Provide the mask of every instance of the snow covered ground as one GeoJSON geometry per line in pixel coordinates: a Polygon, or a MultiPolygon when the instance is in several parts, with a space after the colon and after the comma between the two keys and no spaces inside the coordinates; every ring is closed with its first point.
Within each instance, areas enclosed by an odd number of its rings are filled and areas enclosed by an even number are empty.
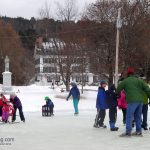
{"type": "MultiPolygon", "coordinates": [[[[144,137],[119,138],[121,137],[117,136],[123,132],[125,128],[122,124],[122,114],[120,110],[118,110],[118,115],[117,126],[119,126],[119,132],[110,132],[109,127],[106,129],[94,129],[93,126],[96,111],[95,108],[96,91],[97,87],[92,87],[92,91],[85,91],[83,95],[79,105],[80,115],[75,117],[73,114],[74,113],[71,99],[68,103],[64,98],[66,97],[67,93],[61,93],[59,88],[53,90],[48,87],[40,87],[33,85],[32,86],[20,87],[14,87],[15,91],[21,90],[19,94],[18,92],[18,96],[22,101],[26,119],[26,123],[21,123],[9,125],[9,124],[4,125],[0,125],[0,144],[0,150],[25,150],[29,149],[34,150],[93,150],[99,150],[103,149],[110,150],[134,150],[132,149],[141,150],[148,150],[150,147],[149,141],[150,135],[150,131],[143,131],[144,137]],[[53,101],[55,105],[55,117],[41,117],[41,106],[45,103],[44,96],[50,96],[53,101]],[[2,145],[3,142],[6,145],[2,145]]],[[[108,114],[106,117],[105,124],[108,125],[108,114]]],[[[20,121],[18,115],[16,120],[20,121]]],[[[89,87],[86,88],[89,89],[89,87]]]]}

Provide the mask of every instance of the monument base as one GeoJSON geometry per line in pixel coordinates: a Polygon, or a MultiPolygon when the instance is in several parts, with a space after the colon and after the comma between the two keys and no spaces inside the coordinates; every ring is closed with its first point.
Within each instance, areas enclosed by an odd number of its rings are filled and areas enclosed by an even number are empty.
{"type": "Polygon", "coordinates": [[[3,86],[10,87],[11,85],[11,79],[12,73],[8,71],[6,71],[2,73],[3,77],[3,86]]]}

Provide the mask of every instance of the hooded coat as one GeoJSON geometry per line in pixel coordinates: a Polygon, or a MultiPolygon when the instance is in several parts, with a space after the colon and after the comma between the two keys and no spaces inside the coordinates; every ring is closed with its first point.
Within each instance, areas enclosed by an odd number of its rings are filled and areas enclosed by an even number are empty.
{"type": "Polygon", "coordinates": [[[51,99],[47,99],[46,101],[46,105],[49,107],[53,108],[54,106],[53,101],[52,103],[51,99]]]}
{"type": "Polygon", "coordinates": [[[18,108],[23,106],[22,105],[22,104],[20,100],[16,95],[13,100],[11,100],[14,105],[14,107],[18,108]]]}
{"type": "Polygon", "coordinates": [[[109,109],[114,108],[118,107],[117,106],[117,97],[115,92],[116,90],[114,85],[110,86],[110,88],[106,91],[106,95],[107,103],[109,109]]]}
{"type": "Polygon", "coordinates": [[[129,77],[123,80],[119,85],[117,89],[117,92],[119,95],[122,90],[125,90],[126,94],[126,96],[127,104],[131,103],[135,103],[138,102],[143,103],[144,101],[144,97],[143,92],[145,92],[148,96],[149,98],[150,96],[150,89],[142,80],[137,78],[138,77],[130,76],[129,77]]]}
{"type": "Polygon", "coordinates": [[[67,98],[68,100],[71,95],[73,98],[74,99],[78,99],[79,101],[80,97],[80,92],[76,85],[74,85],[71,89],[67,98]]]}
{"type": "Polygon", "coordinates": [[[99,109],[107,109],[108,108],[106,100],[106,92],[104,88],[103,87],[99,87],[97,97],[96,104],[96,108],[99,109]]]}
{"type": "Polygon", "coordinates": [[[122,90],[119,98],[118,99],[118,105],[119,109],[126,109],[127,108],[126,95],[125,91],[123,90],[122,90]]]}

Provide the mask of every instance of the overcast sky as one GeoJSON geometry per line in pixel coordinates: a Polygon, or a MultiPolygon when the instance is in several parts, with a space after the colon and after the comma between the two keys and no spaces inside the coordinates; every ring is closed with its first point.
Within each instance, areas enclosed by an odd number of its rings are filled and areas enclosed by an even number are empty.
{"type": "MultiPolygon", "coordinates": [[[[63,4],[65,0],[4,0],[0,0],[0,14],[1,16],[5,16],[5,15],[9,17],[22,17],[30,19],[32,17],[38,18],[37,17],[39,16],[39,12],[38,14],[40,8],[44,7],[46,1],[50,5],[53,16],[55,15],[56,7],[56,1],[63,4]]],[[[95,0],[74,0],[77,1],[79,9],[81,10],[87,5],[90,3],[97,1],[95,0]]]]}

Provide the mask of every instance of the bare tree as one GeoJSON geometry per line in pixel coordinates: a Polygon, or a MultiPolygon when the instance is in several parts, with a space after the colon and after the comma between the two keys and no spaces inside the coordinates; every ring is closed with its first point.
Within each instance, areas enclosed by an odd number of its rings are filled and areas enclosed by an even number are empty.
{"type": "MultiPolygon", "coordinates": [[[[72,73],[74,72],[73,67],[75,57],[78,57],[76,53],[78,49],[76,45],[77,45],[75,41],[74,31],[76,27],[74,21],[77,17],[78,11],[76,5],[76,1],[74,0],[66,0],[63,6],[58,1],[57,4],[58,11],[57,13],[59,17],[59,19],[63,21],[61,27],[62,31],[60,32],[57,30],[55,34],[53,34],[48,30],[50,27],[48,24],[47,28],[48,26],[47,30],[46,35],[49,35],[45,37],[48,39],[52,39],[54,44],[55,44],[55,49],[57,53],[58,63],[57,65],[59,66],[59,73],[61,74],[62,80],[66,86],[66,90],[68,91],[70,87],[70,81],[72,73]]],[[[47,15],[49,11],[48,7],[46,6],[43,11],[43,8],[41,12],[42,19],[43,18],[45,18],[50,15],[47,15]]],[[[44,23],[45,25],[47,24],[45,23],[44,23]]],[[[48,5],[47,3],[46,5],[48,5]]]]}
{"type": "Polygon", "coordinates": [[[39,15],[40,21],[39,19],[38,24],[39,28],[40,28],[44,29],[44,33],[46,36],[44,37],[48,38],[49,35],[51,30],[50,21],[52,17],[51,8],[50,4],[46,1],[45,2],[44,7],[40,8],[39,11],[39,15]]]}
{"type": "MultiPolygon", "coordinates": [[[[67,92],[70,88],[70,82],[72,76],[73,78],[74,73],[77,73],[79,77],[83,71],[84,73],[85,71],[85,67],[82,66],[86,64],[83,64],[83,54],[82,52],[83,48],[80,42],[79,43],[80,36],[79,38],[77,33],[76,35],[73,31],[71,32],[66,33],[68,34],[58,33],[57,39],[53,38],[53,39],[57,53],[58,63],[57,65],[59,66],[59,73],[61,74],[62,80],[66,86],[66,88],[67,92]]],[[[70,30],[72,26],[68,27],[70,30]]]]}
{"type": "Polygon", "coordinates": [[[65,0],[65,2],[63,6],[62,3],[58,2],[56,3],[57,7],[57,13],[58,19],[64,21],[69,21],[67,22],[72,21],[73,21],[77,19],[78,15],[78,9],[76,4],[77,0],[65,0]]]}
{"type": "MultiPolygon", "coordinates": [[[[149,24],[149,10],[148,0],[138,1],[140,0],[134,1],[127,0],[115,1],[111,0],[107,1],[101,0],[97,0],[97,2],[91,5],[90,6],[87,10],[87,12],[84,17],[88,20],[95,21],[95,23],[99,24],[99,28],[94,31],[95,32],[89,33],[89,37],[91,37],[92,42],[95,47],[94,49],[97,54],[98,59],[97,63],[102,63],[105,71],[109,74],[109,80],[111,84],[114,70],[115,51],[116,23],[117,11],[119,7],[122,7],[122,13],[123,25],[121,30],[121,34],[120,51],[119,64],[120,72],[122,72],[122,70],[128,66],[133,66],[137,68],[141,66],[144,67],[143,65],[145,61],[146,57],[145,57],[143,52],[148,50],[149,46],[149,42],[146,40],[149,39],[150,33],[149,35],[150,28],[148,24],[149,24]],[[106,47],[101,49],[101,45],[106,45],[106,47]],[[140,62],[139,59],[143,59],[140,62]]],[[[101,67],[100,70],[104,70],[101,67]]]]}
{"type": "Polygon", "coordinates": [[[39,11],[39,16],[42,20],[44,18],[51,19],[52,18],[51,9],[51,8],[48,2],[46,0],[45,3],[44,7],[40,8],[39,11]]]}

